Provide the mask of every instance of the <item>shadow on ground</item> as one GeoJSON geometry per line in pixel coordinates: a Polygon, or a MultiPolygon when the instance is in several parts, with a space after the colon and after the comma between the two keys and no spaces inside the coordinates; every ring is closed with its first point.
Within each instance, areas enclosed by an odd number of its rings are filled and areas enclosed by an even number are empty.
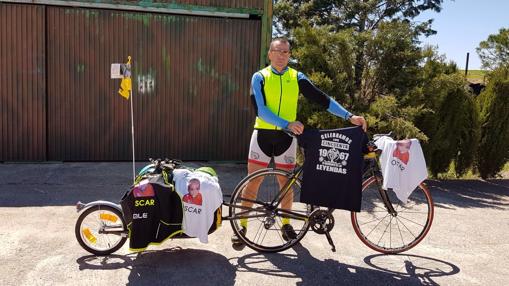
{"type": "MultiPolygon", "coordinates": [[[[133,181],[132,172],[132,163],[124,162],[88,162],[86,163],[62,163],[40,164],[0,164],[0,207],[50,206],[68,206],[75,205],[77,201],[86,202],[98,200],[105,200],[118,203],[125,191],[129,189],[133,181]]],[[[185,162],[186,166],[193,168],[204,166],[213,166],[218,174],[220,183],[224,194],[230,194],[236,185],[245,174],[246,164],[195,162],[185,162]]],[[[137,162],[135,168],[139,171],[147,164],[143,162],[137,162]]]]}
{"type": "Polygon", "coordinates": [[[430,188],[434,202],[436,207],[449,208],[457,207],[462,208],[488,208],[503,209],[509,207],[509,180],[505,179],[499,179],[497,180],[489,180],[485,181],[481,180],[428,180],[427,183],[430,188]]]}
{"type": "MultiPolygon", "coordinates": [[[[114,202],[118,202],[125,191],[129,189],[132,182],[132,164],[128,162],[89,162],[85,163],[22,164],[0,164],[0,207],[49,206],[66,206],[75,205],[77,201],[88,202],[96,200],[106,200],[114,202]]],[[[509,187],[509,180],[505,179],[487,181],[479,180],[428,180],[428,181],[436,207],[449,208],[495,208],[500,209],[508,207],[509,187]]],[[[185,165],[194,168],[202,166],[211,166],[216,169],[224,195],[231,194],[235,186],[246,174],[246,164],[203,162],[186,162],[185,165]]],[[[136,170],[140,170],[147,163],[143,162],[136,162],[136,170]]]]}
{"type": "Polygon", "coordinates": [[[91,270],[109,270],[128,269],[130,272],[127,285],[222,285],[226,286],[235,284],[235,267],[231,265],[227,258],[221,255],[210,251],[194,249],[183,249],[177,247],[168,249],[153,251],[146,251],[139,254],[119,255],[113,255],[102,257],[90,255],[82,257],[77,259],[80,271],[91,270]]]}
{"type": "Polygon", "coordinates": [[[312,256],[306,248],[298,245],[293,248],[297,254],[283,254],[279,253],[269,254],[254,253],[236,259],[238,264],[238,271],[254,272],[270,276],[289,278],[294,278],[299,281],[296,285],[438,285],[433,279],[437,277],[456,274],[461,271],[457,266],[451,263],[433,258],[411,255],[374,255],[366,257],[364,261],[369,267],[361,267],[340,262],[331,259],[319,260],[312,256]],[[266,267],[267,261],[275,267],[266,267]]]}

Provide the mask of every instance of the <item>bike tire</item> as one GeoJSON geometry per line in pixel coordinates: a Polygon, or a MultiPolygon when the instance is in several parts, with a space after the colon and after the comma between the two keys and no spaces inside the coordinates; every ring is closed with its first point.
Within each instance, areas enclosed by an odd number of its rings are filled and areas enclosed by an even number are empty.
{"type": "Polygon", "coordinates": [[[427,234],[432,224],[434,213],[433,201],[430,193],[428,189],[424,184],[420,184],[411,194],[406,204],[404,204],[398,199],[393,191],[386,191],[381,188],[382,178],[372,176],[364,181],[362,185],[362,197],[361,212],[351,212],[351,220],[354,231],[360,240],[368,247],[378,252],[386,254],[394,254],[404,252],[414,247],[422,241],[427,234]],[[388,199],[396,211],[396,215],[391,215],[385,205],[383,196],[388,199]]]}
{"type": "Polygon", "coordinates": [[[95,205],[83,211],[78,218],[75,227],[75,235],[80,245],[87,251],[95,255],[102,256],[108,255],[118,250],[123,246],[127,239],[127,227],[122,214],[118,209],[105,205],[95,205]],[[100,232],[101,228],[111,228],[125,233],[123,234],[108,234],[100,232]]]}
{"type": "Polygon", "coordinates": [[[237,185],[232,194],[230,204],[239,206],[244,200],[242,195],[248,184],[254,180],[262,180],[261,184],[256,195],[256,199],[259,203],[254,203],[248,213],[243,209],[233,206],[229,207],[230,222],[234,232],[248,247],[259,252],[280,252],[292,247],[304,237],[309,228],[309,215],[312,210],[311,206],[299,202],[301,182],[297,179],[292,185],[293,195],[292,211],[306,217],[305,219],[290,218],[290,222],[297,234],[295,238],[285,241],[281,233],[281,229],[284,215],[280,212],[281,206],[279,205],[275,210],[271,210],[269,206],[265,206],[261,204],[271,202],[280,191],[277,181],[277,177],[282,177],[291,178],[293,174],[279,169],[268,168],[259,170],[246,177],[237,185]],[[260,217],[248,219],[246,232],[241,231],[241,218],[246,215],[257,215],[260,217]],[[274,224],[270,223],[273,218],[274,224]]]}

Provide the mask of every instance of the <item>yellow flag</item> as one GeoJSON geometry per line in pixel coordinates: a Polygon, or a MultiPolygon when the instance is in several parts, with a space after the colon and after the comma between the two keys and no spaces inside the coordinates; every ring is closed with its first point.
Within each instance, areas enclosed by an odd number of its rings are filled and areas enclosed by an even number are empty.
{"type": "Polygon", "coordinates": [[[132,88],[132,82],[130,77],[127,77],[122,79],[119,91],[119,94],[126,99],[129,99],[130,92],[132,88]]]}
{"type": "Polygon", "coordinates": [[[126,99],[129,99],[130,93],[132,89],[132,84],[130,68],[131,68],[131,58],[132,57],[128,56],[128,61],[126,65],[126,68],[123,73],[124,76],[121,82],[120,88],[118,92],[120,95],[126,99]]]}

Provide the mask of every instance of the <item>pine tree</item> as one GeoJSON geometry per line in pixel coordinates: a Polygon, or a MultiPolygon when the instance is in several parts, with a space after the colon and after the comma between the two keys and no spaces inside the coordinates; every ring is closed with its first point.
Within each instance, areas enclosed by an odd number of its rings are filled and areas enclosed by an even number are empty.
{"type": "Polygon", "coordinates": [[[462,174],[472,165],[479,135],[479,127],[478,110],[472,97],[472,95],[466,87],[466,82],[460,75],[456,74],[447,75],[443,74],[431,80],[430,84],[425,88],[424,95],[433,100],[427,101],[426,106],[435,111],[421,117],[418,124],[429,137],[429,143],[424,145],[424,149],[428,166],[433,175],[436,176],[440,173],[447,171],[452,161],[456,161],[458,175],[462,174]]]}
{"type": "Polygon", "coordinates": [[[481,110],[481,137],[478,152],[477,168],[482,178],[494,177],[502,168],[509,159],[509,87],[509,71],[505,68],[499,68],[490,75],[489,81],[486,90],[482,92],[478,99],[481,110]]]}

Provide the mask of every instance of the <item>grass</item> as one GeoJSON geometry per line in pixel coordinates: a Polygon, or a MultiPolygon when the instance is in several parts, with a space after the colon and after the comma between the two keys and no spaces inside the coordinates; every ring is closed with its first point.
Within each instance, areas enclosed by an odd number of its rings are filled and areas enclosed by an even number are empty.
{"type": "Polygon", "coordinates": [[[509,162],[507,162],[504,166],[502,170],[502,171],[507,172],[509,172],[509,162]]]}
{"type": "MultiPolygon", "coordinates": [[[[455,169],[455,165],[453,161],[449,167],[447,172],[442,173],[438,174],[435,178],[436,179],[462,179],[466,180],[471,179],[480,179],[480,177],[478,173],[474,172],[472,168],[469,169],[464,175],[460,177],[456,177],[455,169]]],[[[508,179],[509,177],[509,160],[508,163],[507,161],[502,169],[495,178],[499,178],[508,179]]],[[[429,177],[432,178],[431,174],[432,173],[428,171],[429,177]]]]}
{"type": "MultiPolygon", "coordinates": [[[[469,70],[467,76],[467,80],[471,81],[469,82],[479,83],[483,83],[485,82],[484,78],[486,71],[482,70],[469,70]]],[[[464,75],[465,73],[465,71],[463,70],[459,70],[460,75],[464,75]]]]}

